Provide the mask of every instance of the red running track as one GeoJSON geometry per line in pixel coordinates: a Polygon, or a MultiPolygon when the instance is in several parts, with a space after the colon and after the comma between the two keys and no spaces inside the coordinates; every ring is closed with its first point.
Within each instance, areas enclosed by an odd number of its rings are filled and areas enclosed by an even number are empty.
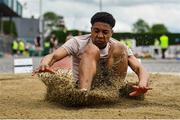
{"type": "Polygon", "coordinates": [[[59,61],[54,64],[51,68],[55,70],[60,69],[58,68],[71,69],[72,67],[72,57],[68,57],[70,56],[66,57],[59,61]]]}

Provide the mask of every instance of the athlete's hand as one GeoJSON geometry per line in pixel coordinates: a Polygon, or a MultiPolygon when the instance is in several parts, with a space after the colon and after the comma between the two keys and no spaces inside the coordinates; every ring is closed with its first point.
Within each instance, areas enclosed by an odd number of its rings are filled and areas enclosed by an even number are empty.
{"type": "Polygon", "coordinates": [[[145,93],[149,90],[152,90],[152,88],[140,86],[134,85],[132,86],[134,90],[134,91],[130,93],[129,92],[129,96],[137,96],[143,93],[145,93]]]}
{"type": "Polygon", "coordinates": [[[33,76],[38,73],[44,72],[55,73],[55,71],[47,65],[40,65],[39,67],[34,70],[33,69],[32,76],[33,76]]]}

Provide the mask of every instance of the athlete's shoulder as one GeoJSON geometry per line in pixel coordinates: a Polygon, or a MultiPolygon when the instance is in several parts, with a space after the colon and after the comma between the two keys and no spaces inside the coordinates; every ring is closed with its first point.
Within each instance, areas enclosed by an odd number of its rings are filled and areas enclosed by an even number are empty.
{"type": "Polygon", "coordinates": [[[79,41],[80,40],[89,40],[90,36],[90,34],[85,34],[87,35],[76,36],[73,38],[79,41]]]}

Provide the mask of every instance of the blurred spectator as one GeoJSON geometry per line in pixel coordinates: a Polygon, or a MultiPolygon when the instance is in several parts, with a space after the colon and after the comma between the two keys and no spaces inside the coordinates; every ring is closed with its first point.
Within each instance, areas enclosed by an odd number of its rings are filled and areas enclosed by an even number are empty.
{"type": "Polygon", "coordinates": [[[20,40],[18,46],[20,56],[21,55],[23,55],[23,53],[25,50],[25,44],[23,40],[20,40]]]}
{"type": "Polygon", "coordinates": [[[125,38],[126,45],[131,49],[132,49],[132,40],[128,38],[125,38]]]}
{"type": "Polygon", "coordinates": [[[25,45],[25,47],[24,56],[29,57],[30,53],[29,51],[30,45],[31,44],[27,42],[25,45]]]}
{"type": "Polygon", "coordinates": [[[13,40],[11,47],[12,48],[12,52],[13,56],[17,56],[18,52],[18,42],[16,38],[15,40],[13,40]]]}
{"type": "Polygon", "coordinates": [[[41,38],[42,37],[38,36],[34,39],[35,51],[37,56],[41,56],[41,38]]]}
{"type": "Polygon", "coordinates": [[[78,36],[81,36],[82,34],[82,32],[80,31],[78,31],[78,36]]]}
{"type": "Polygon", "coordinates": [[[162,54],[162,59],[165,59],[166,58],[165,53],[169,46],[169,39],[167,35],[163,35],[161,36],[160,37],[160,43],[162,54]]]}
{"type": "Polygon", "coordinates": [[[73,37],[72,33],[70,32],[69,31],[66,38],[66,42],[67,41],[73,37]]]}
{"type": "Polygon", "coordinates": [[[120,43],[121,43],[129,47],[130,48],[132,48],[132,44],[133,44],[131,39],[127,38],[129,37],[125,37],[122,39],[120,39],[120,43]]]}
{"type": "Polygon", "coordinates": [[[52,34],[50,40],[50,53],[51,53],[58,48],[58,40],[56,36],[54,35],[56,34],[52,34]]]}
{"type": "Polygon", "coordinates": [[[154,44],[154,58],[155,58],[159,57],[160,49],[160,41],[156,38],[155,37],[154,44]]]}
{"type": "Polygon", "coordinates": [[[29,56],[34,56],[35,54],[35,45],[31,44],[29,44],[29,56]]]}
{"type": "Polygon", "coordinates": [[[126,43],[124,39],[120,39],[120,43],[123,43],[121,44],[126,45],[126,43]]]}
{"type": "Polygon", "coordinates": [[[50,41],[47,39],[44,43],[44,44],[43,47],[44,45],[43,55],[46,55],[50,53],[50,41]]]}
{"type": "Polygon", "coordinates": [[[42,37],[38,36],[34,39],[34,44],[36,48],[37,46],[37,48],[41,46],[41,38],[42,37]]]}

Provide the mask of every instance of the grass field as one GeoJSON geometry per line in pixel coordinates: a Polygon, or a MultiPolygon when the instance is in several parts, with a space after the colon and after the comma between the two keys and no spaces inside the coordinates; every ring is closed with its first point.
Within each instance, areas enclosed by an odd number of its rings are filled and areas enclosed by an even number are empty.
{"type": "MultiPolygon", "coordinates": [[[[112,119],[116,118],[119,119],[136,118],[134,119],[143,118],[141,119],[148,118],[159,118],[163,119],[168,118],[168,119],[175,118],[180,118],[180,75],[172,75],[150,74],[150,86],[154,89],[147,93],[144,101],[141,101],[124,98],[120,99],[118,103],[109,105],[103,105],[84,107],[77,108],[67,107],[60,105],[56,103],[50,103],[44,100],[44,97],[46,93],[46,87],[37,77],[33,77],[29,74],[21,74],[17,75],[11,74],[0,74],[0,119],[34,119],[32,118],[41,119],[47,119],[52,118],[50,119],[75,118],[85,118],[94,119],[92,118],[101,119],[112,119]]],[[[128,81],[138,78],[133,74],[127,76],[128,81]]]]}

